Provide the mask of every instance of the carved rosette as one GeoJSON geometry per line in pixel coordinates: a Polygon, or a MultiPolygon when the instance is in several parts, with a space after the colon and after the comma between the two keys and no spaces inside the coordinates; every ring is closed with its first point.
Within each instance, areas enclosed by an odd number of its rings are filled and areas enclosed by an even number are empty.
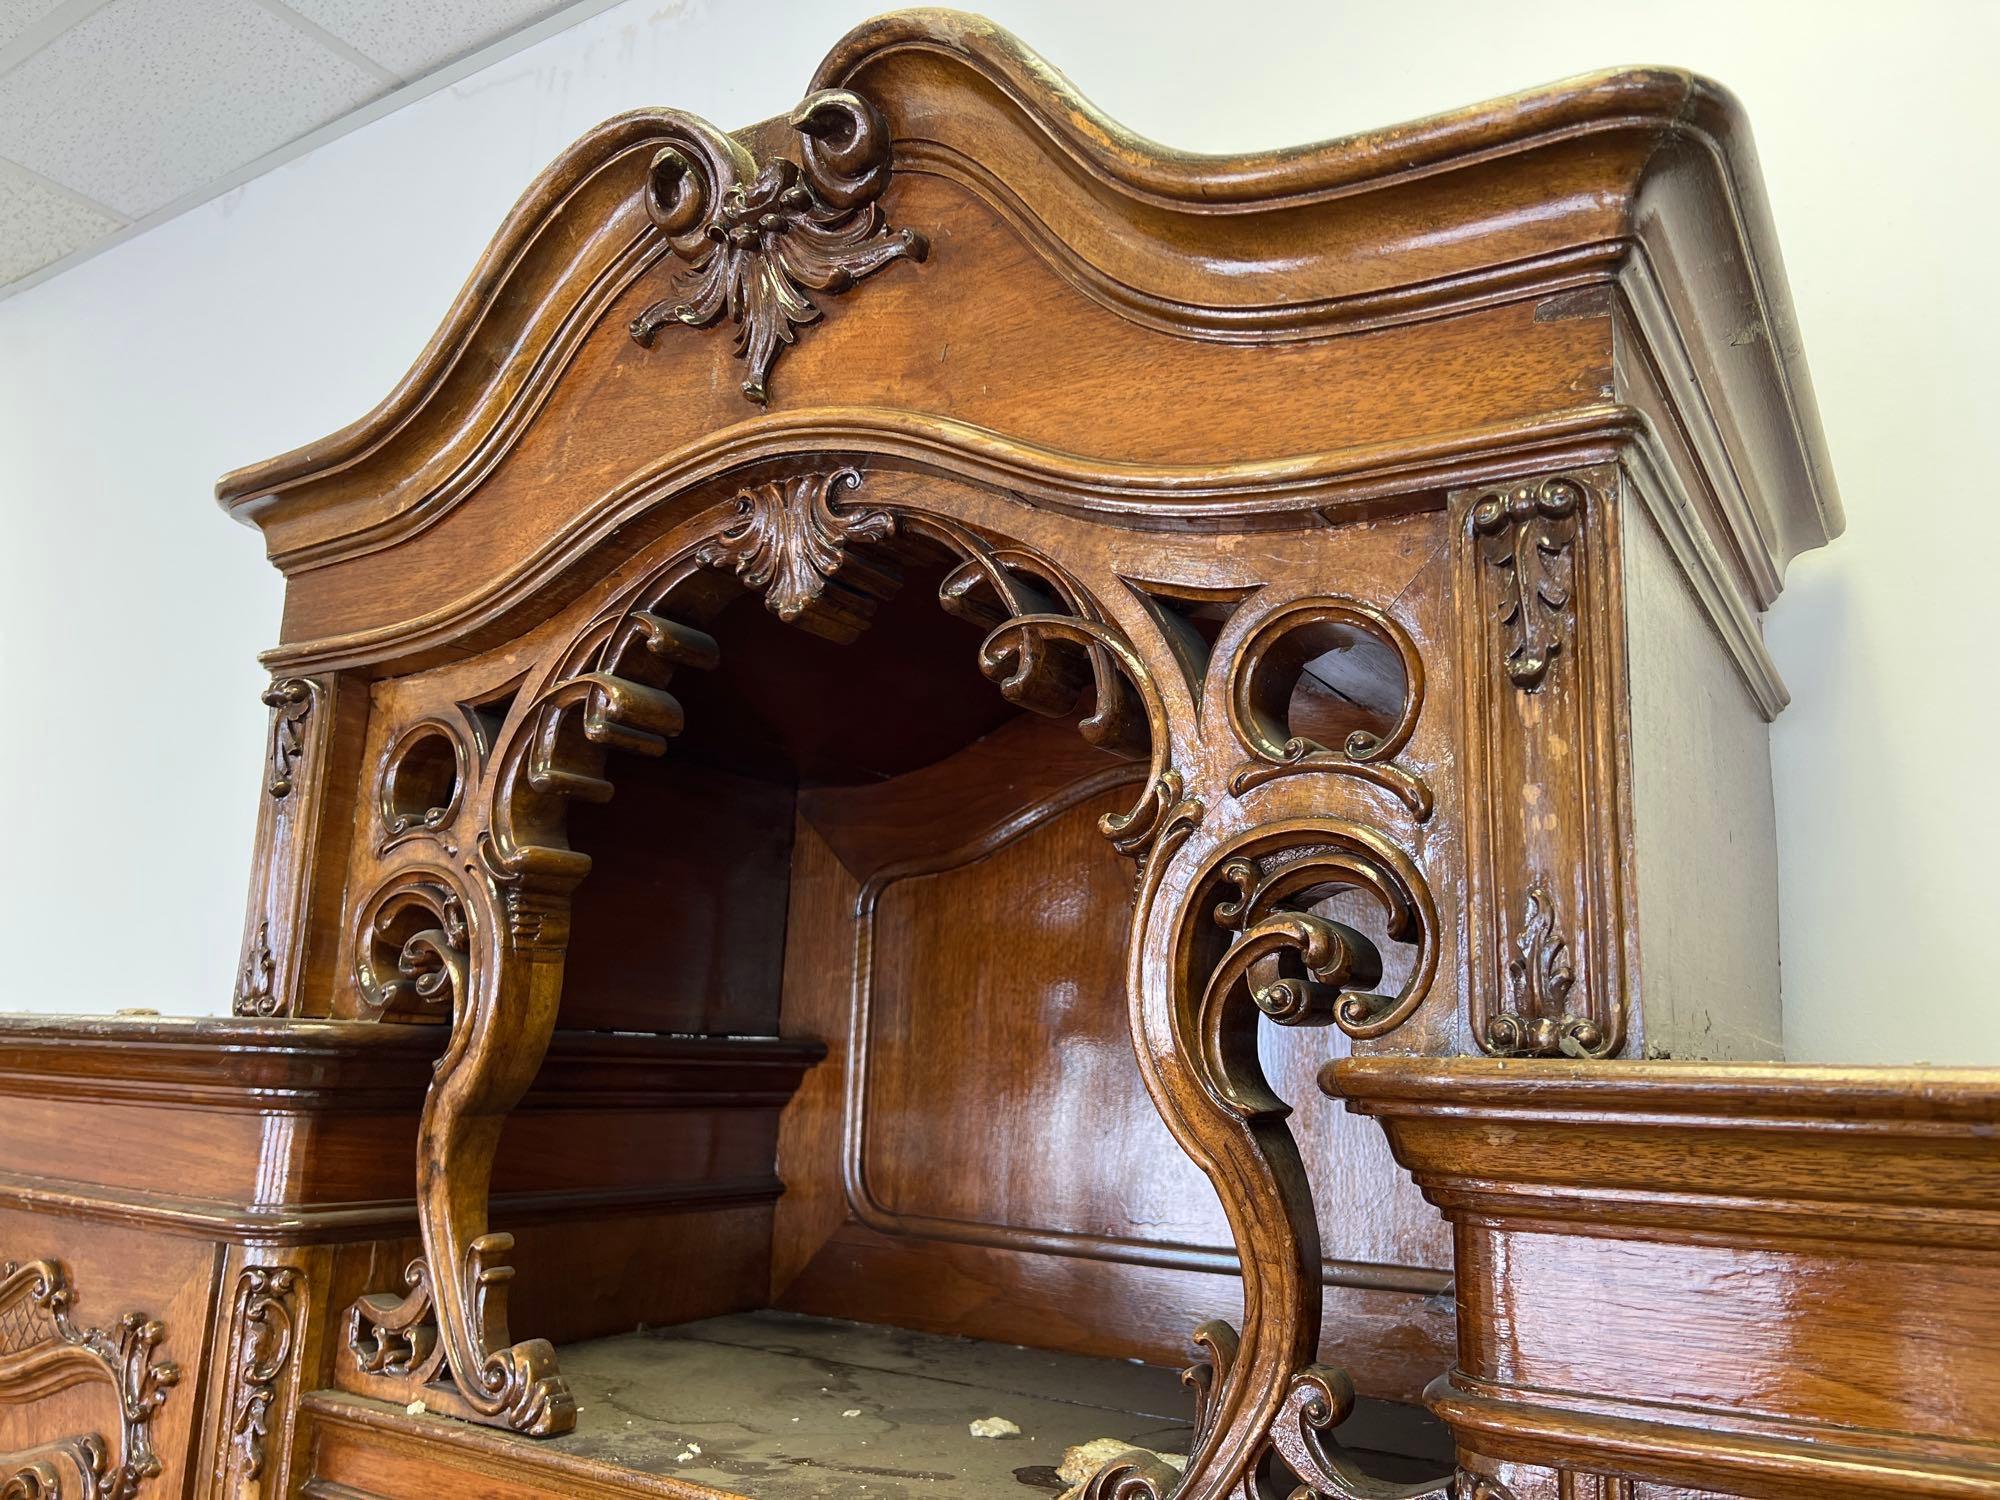
{"type": "Polygon", "coordinates": [[[230,1440],[238,1457],[238,1473],[249,1481],[261,1478],[267,1462],[272,1410],[279,1385],[292,1361],[298,1331],[296,1302],[304,1281],[300,1272],[291,1267],[254,1267],[246,1267],[238,1278],[234,1309],[236,1391],[231,1419],[230,1440]]]}
{"type": "Polygon", "coordinates": [[[899,258],[922,262],[928,255],[928,241],[913,230],[890,231],[877,202],[889,183],[891,146],[887,124],[871,104],[849,91],[828,89],[808,97],[788,121],[799,136],[800,161],[779,157],[760,166],[734,138],[691,116],[681,115],[651,163],[646,188],[647,211],[687,270],[677,279],[676,294],[645,309],[630,324],[631,337],[646,346],[672,321],[703,329],[727,316],[736,328],[736,351],[749,367],[742,394],[759,405],[767,401],[769,373],[780,352],[822,314],[807,293],[838,294],[899,258]]]}
{"type": "Polygon", "coordinates": [[[163,1468],[151,1442],[151,1422],[181,1374],[177,1365],[152,1358],[165,1335],[162,1324],[138,1312],[127,1312],[111,1330],[80,1325],[71,1316],[75,1295],[61,1266],[49,1260],[0,1267],[0,1402],[16,1391],[29,1395],[48,1388],[52,1373],[65,1364],[78,1365],[86,1377],[112,1386],[122,1418],[118,1450],[97,1433],[66,1436],[30,1450],[0,1455],[0,1498],[81,1497],[85,1500],[127,1500],[163,1468]]]}
{"type": "Polygon", "coordinates": [[[1497,623],[1508,636],[1505,670],[1515,687],[1532,692],[1541,686],[1564,643],[1573,602],[1573,545],[1584,498],[1582,487],[1567,478],[1555,477],[1482,497],[1473,507],[1471,524],[1476,535],[1484,540],[1486,562],[1504,576],[1496,605],[1497,623]]]}

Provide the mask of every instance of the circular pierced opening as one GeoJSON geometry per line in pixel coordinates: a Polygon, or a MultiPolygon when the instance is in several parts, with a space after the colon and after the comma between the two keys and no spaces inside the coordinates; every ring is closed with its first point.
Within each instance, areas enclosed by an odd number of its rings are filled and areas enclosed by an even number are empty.
{"type": "Polygon", "coordinates": [[[448,821],[455,811],[462,790],[461,759],[456,741],[440,727],[422,727],[404,738],[392,754],[383,780],[382,811],[392,836],[420,828],[436,828],[448,821]]]}
{"type": "Polygon", "coordinates": [[[1402,654],[1381,631],[1355,616],[1320,615],[1303,617],[1260,652],[1247,678],[1246,701],[1256,727],[1274,742],[1303,740],[1362,759],[1376,753],[1403,723],[1412,688],[1402,654]]]}

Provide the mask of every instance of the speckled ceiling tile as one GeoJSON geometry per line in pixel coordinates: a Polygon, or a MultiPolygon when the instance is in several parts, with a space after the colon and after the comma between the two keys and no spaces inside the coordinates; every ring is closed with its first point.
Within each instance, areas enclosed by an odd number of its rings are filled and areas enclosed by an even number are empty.
{"type": "Polygon", "coordinates": [[[388,85],[252,0],[114,0],[0,78],[0,154],[135,219],[381,94],[388,85]]]}
{"type": "Polygon", "coordinates": [[[6,162],[0,160],[0,285],[8,284],[99,239],[120,227],[121,220],[113,218],[6,162]]]}
{"type": "Polygon", "coordinates": [[[65,0],[0,0],[0,47],[6,46],[30,26],[57,8],[65,0]]]}
{"type": "Polygon", "coordinates": [[[379,64],[405,78],[413,78],[564,8],[564,0],[429,0],[417,5],[404,0],[287,0],[293,8],[379,64]]]}

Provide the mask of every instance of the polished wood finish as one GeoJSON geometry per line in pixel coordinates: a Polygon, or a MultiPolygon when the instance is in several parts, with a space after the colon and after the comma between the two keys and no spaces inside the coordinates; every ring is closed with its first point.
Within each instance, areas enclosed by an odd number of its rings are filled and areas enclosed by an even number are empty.
{"type": "Polygon", "coordinates": [[[2000,1495],[2000,1240],[2000,1074],[1973,1070],[1354,1059],[1330,1067],[1326,1084],[1355,1110],[1380,1118],[1398,1159],[1454,1226],[1458,1306],[1458,1361],[1430,1392],[1431,1405],[1519,1500],[1569,1493],[1557,1472],[1604,1476],[1649,1495],[1655,1485],[1772,1500],[1836,1497],[2000,1495]]]}
{"type": "MultiPolygon", "coordinates": [[[[1773,1056],[1779,1049],[1767,723],[1786,700],[1757,628],[1790,560],[1841,523],[1745,127],[1724,91],[1668,69],[1598,74],[1401,128],[1281,153],[1191,158],[1120,131],[1017,42],[979,19],[923,10],[868,23],[834,48],[793,113],[731,134],[671,109],[634,112],[591,132],[530,187],[403,384],[353,427],[220,482],[287,580],[238,1008],[276,1031],[194,1033],[233,1068],[330,1069],[303,1104],[204,1103],[132,1162],[105,1164],[92,1138],[137,1139],[192,1080],[126,1087],[89,1027],[6,1041],[85,1081],[29,1111],[20,1200],[216,1245],[204,1463],[235,1483],[289,1470],[302,1387],[551,1438],[577,1421],[554,1344],[632,1318],[686,1318],[760,1303],[1114,1357],[1168,1360],[1196,1341],[1187,1473],[1135,1454],[1090,1481],[1099,1500],[1224,1500],[1278,1461],[1319,1496],[1368,1490],[1332,1433],[1361,1394],[1412,1396],[1451,1355],[1444,1236],[1369,1129],[1314,1096],[1330,1056],[1773,1056]]],[[[397,1424],[320,1397],[326,1446],[399,1442],[397,1424]]],[[[165,1030],[130,1065],[175,1079],[165,1030]]]]}

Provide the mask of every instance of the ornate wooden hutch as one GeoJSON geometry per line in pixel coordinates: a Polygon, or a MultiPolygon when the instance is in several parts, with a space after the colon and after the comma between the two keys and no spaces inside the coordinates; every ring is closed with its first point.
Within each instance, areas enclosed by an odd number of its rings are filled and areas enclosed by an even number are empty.
{"type": "Polygon", "coordinates": [[[608,121],[530,187],[402,385],[353,427],[221,481],[224,507],[259,530],[288,583],[236,1019],[0,1024],[0,1244],[0,1431],[15,1495],[941,1495],[1063,1489],[1070,1441],[1113,1438],[1092,1496],[1615,1496],[1995,1493],[1993,1355],[1954,1340],[1945,1417],[1887,1389],[1922,1321],[1869,1323],[1868,1275],[1921,1262],[1927,1296],[1992,1296],[1994,1081],[1722,1066],[1781,1054],[1767,723],[1786,701],[1758,630],[1791,556],[1836,534],[1841,519],[1747,132],[1725,92],[1679,71],[1609,72],[1349,141],[1241,158],[1181,156],[1120,131],[1014,40],[976,18],[917,11],[866,24],[833,49],[794,113],[732,134],[668,109],[608,121]],[[1860,1342],[1871,1402],[1757,1375],[1860,1342]],[[1787,1323],[1786,1287],[1839,1285],[1839,1330],[1787,1323]],[[1811,1175],[1817,1230],[1789,1267],[1786,1172],[1811,1175]],[[1902,1205],[1847,1201],[1893,1164],[1902,1205]],[[1194,1337],[1189,1392],[1156,1390],[1194,1337]],[[1425,1392],[1449,1431],[1396,1413],[1425,1392]],[[1017,1435],[970,1435],[1012,1406],[1017,1435]]]}

